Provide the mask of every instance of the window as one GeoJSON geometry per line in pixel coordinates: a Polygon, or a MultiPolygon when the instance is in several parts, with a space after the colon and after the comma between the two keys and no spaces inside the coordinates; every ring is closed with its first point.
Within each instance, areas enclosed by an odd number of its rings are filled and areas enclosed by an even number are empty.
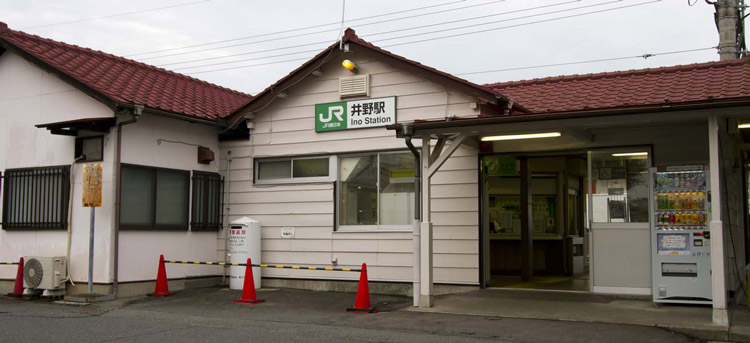
{"type": "Polygon", "coordinates": [[[70,173],[69,166],[17,169],[7,170],[3,178],[3,211],[2,220],[4,229],[65,229],[67,225],[67,218],[70,193],[70,173]]]}
{"type": "Polygon", "coordinates": [[[189,172],[178,170],[129,165],[123,164],[121,171],[121,202],[120,224],[122,229],[180,229],[187,230],[188,226],[189,172]]]}
{"type": "Polygon", "coordinates": [[[216,231],[220,229],[222,225],[222,207],[221,196],[223,183],[221,177],[218,173],[213,173],[194,171],[193,174],[191,230],[196,231],[216,231]]]}
{"type": "Polygon", "coordinates": [[[326,156],[324,157],[305,157],[278,159],[256,160],[255,165],[255,183],[262,184],[294,183],[307,182],[323,182],[334,181],[335,177],[331,171],[335,171],[335,158],[326,156]]]}
{"type": "Polygon", "coordinates": [[[591,202],[592,218],[594,223],[623,223],[634,222],[648,223],[650,218],[649,211],[649,178],[648,171],[651,165],[647,148],[635,152],[627,151],[597,151],[591,153],[592,190],[591,195],[591,202]]]}
{"type": "Polygon", "coordinates": [[[86,156],[82,161],[90,162],[103,161],[103,136],[98,136],[96,137],[82,137],[76,138],[75,145],[75,158],[82,156],[86,156]]]}
{"type": "Polygon", "coordinates": [[[395,153],[375,153],[339,157],[338,216],[339,229],[403,229],[410,228],[414,217],[414,156],[408,152],[399,152],[395,153]]]}

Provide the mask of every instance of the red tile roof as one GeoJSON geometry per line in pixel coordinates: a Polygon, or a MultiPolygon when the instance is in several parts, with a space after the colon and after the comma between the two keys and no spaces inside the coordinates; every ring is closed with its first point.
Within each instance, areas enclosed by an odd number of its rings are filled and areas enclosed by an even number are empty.
{"type": "Polygon", "coordinates": [[[15,52],[46,69],[56,71],[91,89],[95,93],[109,101],[112,107],[117,103],[140,104],[152,109],[170,112],[186,116],[214,120],[226,117],[252,100],[252,96],[180,74],[99,51],[68,44],[9,29],[5,23],[0,22],[0,46],[15,52]]]}
{"type": "Polygon", "coordinates": [[[719,101],[750,100],[750,57],[743,59],[646,69],[583,75],[574,75],[490,84],[484,85],[519,102],[534,113],[562,112],[645,107],[670,104],[710,103],[719,101]]]}

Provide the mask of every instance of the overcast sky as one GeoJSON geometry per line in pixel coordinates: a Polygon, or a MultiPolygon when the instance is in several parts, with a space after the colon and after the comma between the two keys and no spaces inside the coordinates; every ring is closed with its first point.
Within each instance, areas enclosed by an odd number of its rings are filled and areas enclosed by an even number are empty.
{"type": "MultiPolygon", "coordinates": [[[[395,53],[478,83],[486,83],[561,75],[644,68],[719,60],[715,50],[709,50],[594,63],[460,75],[466,73],[651,54],[712,47],[718,44],[718,36],[713,18],[714,9],[701,0],[689,7],[687,0],[444,0],[347,0],[345,14],[346,26],[354,28],[359,36],[395,53]]],[[[234,0],[133,0],[127,1],[95,0],[44,1],[38,0],[0,0],[0,19],[14,29],[159,65],[197,60],[203,61],[167,65],[163,67],[243,92],[256,93],[285,75],[316,53],[308,50],[320,51],[337,39],[342,13],[342,0],[286,0],[264,1],[234,0]],[[136,54],[248,37],[261,36],[228,42],[149,54],[136,54]],[[311,45],[288,49],[278,49],[305,44],[311,45]],[[303,30],[294,30],[311,26],[321,26],[303,30]]]]}

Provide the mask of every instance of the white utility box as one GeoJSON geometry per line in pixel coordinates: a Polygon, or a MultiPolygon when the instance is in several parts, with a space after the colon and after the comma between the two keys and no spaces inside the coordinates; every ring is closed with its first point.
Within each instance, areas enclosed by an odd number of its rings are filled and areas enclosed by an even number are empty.
{"type": "MultiPolygon", "coordinates": [[[[260,222],[247,217],[243,217],[231,222],[229,232],[229,263],[246,263],[248,258],[252,259],[253,264],[261,264],[261,227],[260,222]]],[[[239,290],[243,290],[246,267],[242,266],[230,266],[230,289],[239,290]]],[[[253,267],[254,284],[256,289],[261,287],[261,267],[253,267]]]]}

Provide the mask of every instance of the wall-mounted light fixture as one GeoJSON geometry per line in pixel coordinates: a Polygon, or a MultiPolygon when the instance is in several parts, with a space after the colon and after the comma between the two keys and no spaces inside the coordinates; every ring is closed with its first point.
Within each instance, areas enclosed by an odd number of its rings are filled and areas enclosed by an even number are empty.
{"type": "Polygon", "coordinates": [[[742,123],[738,125],[739,130],[740,129],[743,129],[750,128],[750,123],[742,123]]]}
{"type": "Polygon", "coordinates": [[[544,133],[539,133],[517,134],[506,135],[490,136],[482,137],[480,141],[491,141],[514,140],[527,139],[544,138],[559,137],[563,134],[560,132],[548,132],[544,133]]]}
{"type": "Polygon", "coordinates": [[[357,72],[357,66],[351,61],[347,59],[347,60],[342,61],[342,66],[346,69],[352,72],[357,72]]]}
{"type": "Polygon", "coordinates": [[[648,156],[648,152],[629,152],[625,153],[613,153],[612,156],[615,157],[633,157],[644,156],[648,156]]]}

